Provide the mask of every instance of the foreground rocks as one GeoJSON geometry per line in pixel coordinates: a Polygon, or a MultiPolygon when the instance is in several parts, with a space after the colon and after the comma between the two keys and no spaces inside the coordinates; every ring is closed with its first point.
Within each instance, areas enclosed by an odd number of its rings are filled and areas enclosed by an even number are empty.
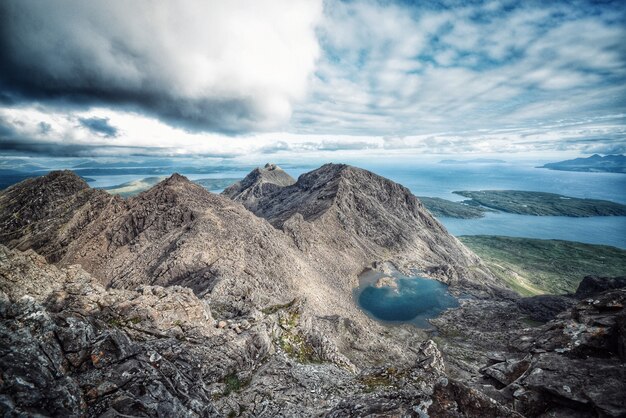
{"type": "MultiPolygon", "coordinates": [[[[624,348],[626,344],[626,288],[615,289],[620,280],[610,279],[603,285],[597,285],[598,278],[584,278],[576,295],[586,294],[586,298],[579,300],[564,297],[569,308],[552,317],[553,319],[543,325],[534,321],[525,309],[530,305],[503,301],[466,301],[459,310],[450,311],[434,321],[442,332],[442,346],[451,367],[451,375],[461,378],[473,387],[526,416],[626,416],[626,360],[624,348]],[[592,294],[587,291],[592,285],[607,290],[592,294]]],[[[545,298],[534,297],[539,299],[543,305],[545,298]]]]}
{"type": "Polygon", "coordinates": [[[105,289],[85,271],[76,267],[61,269],[48,265],[42,257],[31,251],[23,253],[0,246],[0,411],[5,416],[216,416],[349,416],[402,414],[412,416],[424,416],[434,404],[434,399],[445,399],[445,409],[429,415],[445,416],[452,410],[459,412],[459,416],[516,416],[512,411],[446,377],[443,359],[435,343],[427,340],[413,348],[415,360],[403,367],[383,366],[357,370],[338,353],[324,352],[324,345],[305,334],[298,324],[297,302],[243,323],[220,326],[212,317],[210,306],[184,287],[141,286],[135,290],[105,289]],[[463,409],[468,402],[483,412],[479,414],[463,409]]]}

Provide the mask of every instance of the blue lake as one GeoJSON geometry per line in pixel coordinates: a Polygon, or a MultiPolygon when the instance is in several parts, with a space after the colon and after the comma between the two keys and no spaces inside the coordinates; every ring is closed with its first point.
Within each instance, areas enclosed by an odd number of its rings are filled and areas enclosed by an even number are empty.
{"type": "Polygon", "coordinates": [[[355,299],[359,306],[373,318],[386,323],[410,323],[420,328],[432,328],[428,320],[436,317],[448,308],[458,307],[458,300],[450,294],[446,285],[434,280],[418,277],[409,277],[396,272],[389,275],[379,272],[368,270],[359,277],[360,286],[355,291],[355,299]],[[396,287],[386,285],[380,286],[375,285],[382,277],[392,277],[396,287]]]}

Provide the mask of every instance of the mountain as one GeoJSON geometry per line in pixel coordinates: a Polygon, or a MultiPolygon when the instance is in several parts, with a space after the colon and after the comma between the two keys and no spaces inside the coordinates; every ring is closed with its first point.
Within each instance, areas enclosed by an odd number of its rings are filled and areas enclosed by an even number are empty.
{"type": "Polygon", "coordinates": [[[262,168],[256,168],[242,180],[235,183],[225,189],[222,194],[236,201],[244,203],[248,209],[255,207],[257,201],[266,195],[271,194],[282,187],[294,184],[295,180],[278,166],[268,163],[262,168]]]}
{"type": "MultiPolygon", "coordinates": [[[[285,204],[295,214],[278,228],[229,198],[211,193],[178,174],[127,200],[90,187],[72,171],[56,172],[22,182],[0,193],[1,243],[20,250],[34,250],[46,259],[34,257],[34,275],[51,289],[12,278],[3,286],[11,304],[19,304],[19,292],[44,292],[33,309],[47,316],[59,311],[76,312],[80,319],[73,319],[72,325],[89,331],[79,351],[103,353],[107,363],[127,368],[124,351],[151,350],[165,356],[162,348],[136,347],[137,335],[170,335],[161,326],[144,328],[143,315],[153,318],[165,309],[176,309],[174,300],[158,309],[140,306],[138,315],[114,316],[127,310],[126,305],[108,307],[115,295],[133,300],[147,289],[164,295],[179,286],[189,290],[208,307],[207,318],[216,318],[212,328],[224,329],[229,338],[242,334],[241,342],[224,346],[227,358],[241,358],[250,365],[211,375],[210,382],[244,381],[253,372],[258,376],[273,376],[295,359],[301,363],[322,362],[328,365],[319,370],[331,374],[326,384],[351,387],[356,372],[388,360],[399,366],[412,368],[420,351],[413,349],[425,341],[424,332],[417,330],[407,334],[404,326],[389,331],[365,315],[352,301],[352,291],[363,268],[392,260],[397,249],[419,249],[426,257],[423,261],[440,278],[458,279],[459,272],[453,268],[453,254],[442,247],[449,244],[471,264],[480,261],[454,239],[415,241],[418,232],[427,238],[445,232],[402,187],[364,171],[345,166],[326,166],[302,178],[293,197],[283,196],[285,204]],[[109,335],[121,351],[108,352],[88,335],[109,335]],[[258,350],[280,353],[265,372],[256,371],[267,354],[255,357],[258,350]],[[57,290],[71,298],[71,304],[47,305],[57,290]],[[302,213],[317,210],[317,224],[297,213],[295,199],[302,199],[302,213]],[[403,220],[420,222],[420,232],[413,226],[406,235],[400,231],[403,220]],[[388,188],[379,195],[373,194],[372,180],[388,188]],[[361,187],[366,194],[351,197],[348,187],[361,187]],[[90,275],[85,291],[75,281],[86,274],[90,275]],[[362,207],[371,198],[387,200],[370,202],[376,207],[367,213],[362,207]],[[328,195],[328,202],[318,205],[313,201],[328,195]],[[75,273],[74,266],[79,264],[86,273],[75,273]],[[399,233],[399,244],[392,240],[391,233],[399,233]],[[345,228],[333,238],[332,228],[345,228]],[[91,294],[98,302],[87,302],[91,294]],[[121,326],[126,337],[115,330],[121,326]],[[55,279],[59,274],[70,279],[55,279]]],[[[247,188],[262,191],[259,202],[265,204],[264,192],[282,192],[292,181],[270,166],[252,173],[254,182],[242,181],[241,196],[252,197],[247,188]]],[[[178,348],[191,358],[200,358],[204,364],[213,364],[220,351],[201,355],[189,348],[178,348]]],[[[13,259],[22,257],[18,251],[0,260],[10,265],[4,271],[14,272],[13,259]]],[[[481,282],[476,282],[475,292],[490,292],[495,291],[481,282]]],[[[169,328],[185,312],[185,308],[171,317],[169,328]]],[[[27,341],[38,341],[39,331],[33,329],[27,341]]],[[[224,342],[203,342],[205,347],[223,346],[224,342]]],[[[428,379],[434,379],[437,373],[419,370],[428,379]]],[[[61,353],[73,353],[61,339],[61,353]]],[[[416,399],[424,394],[418,387],[412,389],[416,399]]],[[[16,335],[7,344],[24,344],[16,335]]],[[[58,333],[76,332],[61,325],[58,333]]],[[[69,373],[81,382],[79,369],[69,373]]],[[[196,338],[185,330],[181,338],[196,338]]],[[[101,401],[97,391],[90,395],[101,401]]],[[[65,389],[75,393],[75,386],[65,389]]]]}
{"type": "Polygon", "coordinates": [[[122,205],[121,199],[113,197],[103,191],[91,189],[85,181],[71,171],[56,171],[43,176],[25,180],[0,192],[0,218],[1,242],[13,248],[24,250],[32,248],[50,261],[55,262],[63,258],[69,245],[80,235],[84,227],[94,221],[105,207],[122,205]]]}
{"type": "Polygon", "coordinates": [[[540,167],[554,170],[567,171],[590,172],[601,172],[626,173],[626,156],[622,155],[606,155],[603,157],[597,154],[591,156],[586,158],[579,158],[546,164],[540,167]]]}
{"type": "Polygon", "coordinates": [[[405,271],[417,269],[425,274],[456,286],[471,288],[476,292],[489,292],[499,288],[476,256],[468,250],[441,225],[405,187],[365,170],[341,164],[327,164],[318,169],[301,175],[294,184],[282,175],[276,183],[262,170],[255,170],[243,180],[235,193],[227,189],[223,193],[242,203],[250,210],[290,236],[301,250],[314,255],[309,258],[325,260],[317,267],[323,269],[330,264],[352,276],[373,262],[391,262],[405,271]]]}

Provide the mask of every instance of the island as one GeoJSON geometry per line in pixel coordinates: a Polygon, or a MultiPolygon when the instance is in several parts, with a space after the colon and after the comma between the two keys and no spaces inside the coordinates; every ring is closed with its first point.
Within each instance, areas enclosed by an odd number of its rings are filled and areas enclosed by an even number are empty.
{"type": "Polygon", "coordinates": [[[492,210],[484,207],[473,205],[469,205],[463,202],[457,202],[435,197],[430,197],[418,196],[418,198],[429,211],[436,217],[448,217],[464,219],[472,219],[484,217],[485,212],[495,212],[492,210]]]}
{"type": "Polygon", "coordinates": [[[607,155],[603,157],[597,154],[595,154],[587,158],[579,158],[546,164],[537,168],[545,168],[553,170],[583,172],[599,172],[622,173],[626,173],[626,156],[622,155],[607,155]]]}
{"type": "Polygon", "coordinates": [[[585,199],[544,192],[509,190],[485,190],[481,191],[457,191],[452,192],[470,199],[464,202],[469,205],[481,206],[508,213],[524,215],[543,216],[559,216],[580,217],[603,216],[626,216],[626,206],[612,201],[593,199],[585,199]]]}
{"type": "Polygon", "coordinates": [[[494,274],[521,295],[526,296],[541,294],[562,294],[575,292],[581,280],[587,275],[608,276],[621,276],[626,274],[626,250],[610,246],[589,244],[560,240],[548,240],[499,236],[475,235],[477,236],[459,236],[460,241],[478,255],[494,274]]]}

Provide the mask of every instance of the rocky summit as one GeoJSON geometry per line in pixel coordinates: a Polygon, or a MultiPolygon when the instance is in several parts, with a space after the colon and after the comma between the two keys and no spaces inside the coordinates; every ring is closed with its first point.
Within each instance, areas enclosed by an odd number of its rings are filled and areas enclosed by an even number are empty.
{"type": "Polygon", "coordinates": [[[0,410],[4,416],[209,416],[300,417],[317,416],[426,417],[625,416],[625,281],[621,278],[586,278],[575,295],[521,299],[495,278],[481,260],[448,232],[405,187],[374,174],[348,165],[327,164],[295,180],[276,165],[268,164],[216,195],[176,174],[137,196],[126,199],[93,189],[71,171],[55,172],[14,185],[0,194],[0,410]],[[384,271],[390,265],[404,272],[414,272],[449,284],[451,293],[464,295],[460,306],[431,321],[437,328],[436,334],[407,324],[386,327],[359,310],[351,295],[364,268],[384,271]]]}

